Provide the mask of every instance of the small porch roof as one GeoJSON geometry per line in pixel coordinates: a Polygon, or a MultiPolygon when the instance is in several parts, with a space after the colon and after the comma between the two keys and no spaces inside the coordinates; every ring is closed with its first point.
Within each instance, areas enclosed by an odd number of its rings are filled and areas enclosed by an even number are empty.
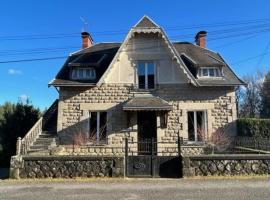
{"type": "Polygon", "coordinates": [[[153,97],[153,96],[151,97],[135,97],[126,102],[123,106],[123,110],[128,111],[168,111],[172,110],[172,105],[171,105],[166,101],[158,97],[153,97]]]}

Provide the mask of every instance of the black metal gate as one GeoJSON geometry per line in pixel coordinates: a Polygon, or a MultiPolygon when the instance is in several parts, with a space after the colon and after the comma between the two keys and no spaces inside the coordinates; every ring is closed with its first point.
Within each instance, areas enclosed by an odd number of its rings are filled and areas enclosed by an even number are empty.
{"type": "Polygon", "coordinates": [[[136,142],[131,142],[126,139],[125,144],[125,169],[127,177],[155,177],[174,178],[178,178],[182,177],[182,164],[180,142],[179,138],[175,143],[163,142],[157,142],[155,138],[136,142]],[[159,151],[159,146],[162,147],[163,151],[159,151]]]}

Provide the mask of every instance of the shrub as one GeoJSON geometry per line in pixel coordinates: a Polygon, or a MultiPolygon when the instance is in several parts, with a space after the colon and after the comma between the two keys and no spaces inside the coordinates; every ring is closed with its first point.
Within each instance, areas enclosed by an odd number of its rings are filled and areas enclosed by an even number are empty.
{"type": "Polygon", "coordinates": [[[238,129],[238,136],[256,137],[259,138],[270,138],[270,119],[266,119],[248,118],[240,118],[242,119],[238,119],[237,125],[238,129]]]}

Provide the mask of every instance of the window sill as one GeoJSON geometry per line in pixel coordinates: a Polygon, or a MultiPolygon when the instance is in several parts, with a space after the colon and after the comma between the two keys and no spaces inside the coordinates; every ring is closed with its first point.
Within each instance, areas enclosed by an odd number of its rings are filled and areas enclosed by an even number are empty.
{"type": "Polygon", "coordinates": [[[225,78],[223,77],[216,77],[204,76],[200,76],[202,77],[197,77],[197,79],[217,79],[220,80],[225,78]]]}
{"type": "Polygon", "coordinates": [[[183,141],[183,144],[181,145],[190,146],[205,146],[206,144],[206,142],[204,141],[183,141]]]}

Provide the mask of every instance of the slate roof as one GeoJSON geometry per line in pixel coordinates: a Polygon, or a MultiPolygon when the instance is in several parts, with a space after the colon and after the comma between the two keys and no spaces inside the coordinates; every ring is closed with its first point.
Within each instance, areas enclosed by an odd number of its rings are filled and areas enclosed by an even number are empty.
{"type": "Polygon", "coordinates": [[[134,111],[151,110],[160,110],[165,111],[172,110],[172,106],[166,101],[158,97],[135,97],[131,99],[123,105],[123,110],[130,111],[134,111]]]}
{"type": "Polygon", "coordinates": [[[87,86],[94,85],[100,78],[106,70],[108,67],[119,48],[121,44],[122,43],[99,43],[91,47],[81,50],[70,55],[61,69],[56,76],[54,80],[49,83],[49,86],[53,85],[54,86],[87,86]],[[96,74],[97,78],[96,80],[80,81],[74,80],[70,80],[70,73],[73,66],[86,67],[94,67],[96,70],[96,74]]]}
{"type": "Polygon", "coordinates": [[[153,22],[149,17],[145,16],[133,27],[138,28],[158,28],[158,25],[153,22]]]}
{"type": "Polygon", "coordinates": [[[222,78],[216,77],[218,78],[201,78],[197,79],[197,82],[202,86],[212,86],[241,85],[246,84],[240,79],[239,79],[229,66],[220,55],[221,54],[216,53],[205,48],[200,47],[191,43],[185,42],[177,42],[172,44],[180,55],[184,56],[190,61],[191,65],[190,65],[184,61],[189,69],[192,73],[195,77],[195,75],[194,71],[197,71],[198,68],[203,67],[222,67],[223,73],[224,76],[222,78]]]}
{"type": "MultiPolygon", "coordinates": [[[[83,49],[72,54],[67,58],[67,60],[53,81],[49,83],[49,86],[88,86],[96,84],[107,69],[117,52],[121,45],[121,43],[98,43],[89,48],[83,49]],[[96,80],[86,81],[78,81],[70,80],[70,74],[72,67],[92,67],[96,69],[96,80]]],[[[196,81],[199,86],[229,86],[242,85],[246,83],[239,79],[224,60],[219,54],[209,50],[187,42],[176,42],[171,43],[191,73],[195,78],[196,81]],[[196,73],[199,67],[222,67],[223,71],[224,77],[214,78],[196,78],[196,73]]],[[[145,16],[133,28],[159,28],[152,20],[145,16]]]]}

